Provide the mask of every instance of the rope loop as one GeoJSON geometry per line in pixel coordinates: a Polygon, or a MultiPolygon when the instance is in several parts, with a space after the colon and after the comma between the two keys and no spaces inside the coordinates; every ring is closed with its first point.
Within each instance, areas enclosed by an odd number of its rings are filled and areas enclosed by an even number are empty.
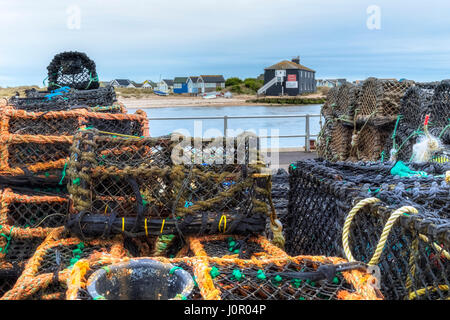
{"type": "MultiPolygon", "coordinates": [[[[378,264],[385,245],[391,230],[399,217],[405,214],[409,213],[413,214],[417,214],[418,212],[416,208],[409,206],[403,206],[392,213],[389,218],[384,227],[380,238],[375,250],[374,254],[368,264],[369,266],[373,266],[378,264]]],[[[356,261],[351,252],[349,245],[349,236],[351,223],[355,215],[364,207],[368,205],[372,205],[381,201],[377,198],[367,198],[360,201],[352,208],[347,217],[344,224],[343,232],[342,237],[344,252],[346,257],[349,262],[354,262],[356,261]]]]}

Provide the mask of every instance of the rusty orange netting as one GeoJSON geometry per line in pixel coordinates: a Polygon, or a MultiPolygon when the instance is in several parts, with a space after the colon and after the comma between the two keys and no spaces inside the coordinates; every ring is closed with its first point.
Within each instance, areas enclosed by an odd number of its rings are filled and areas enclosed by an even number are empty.
{"type": "Polygon", "coordinates": [[[56,169],[62,169],[70,156],[70,148],[75,134],[79,129],[95,127],[100,131],[113,132],[119,135],[148,136],[148,121],[145,111],[139,110],[134,114],[91,112],[84,109],[69,111],[28,112],[24,110],[17,110],[9,106],[2,107],[0,130],[0,174],[21,175],[31,173],[45,172],[56,169]]]}
{"type": "MultiPolygon", "coordinates": [[[[53,231],[39,247],[34,255],[27,263],[24,271],[13,288],[3,296],[1,300],[47,299],[88,300],[109,298],[104,296],[97,296],[93,298],[88,289],[99,270],[108,274],[108,278],[121,277],[110,270],[119,264],[129,266],[132,273],[131,262],[156,261],[168,265],[166,277],[170,279],[178,269],[184,270],[194,280],[194,286],[187,296],[179,295],[168,298],[174,299],[205,300],[267,300],[271,299],[284,300],[345,300],[350,299],[375,300],[384,298],[373,285],[375,278],[364,270],[356,268],[339,272],[339,267],[346,264],[346,260],[339,258],[305,256],[291,257],[285,255],[276,257],[270,256],[266,259],[257,259],[219,258],[212,255],[174,258],[158,257],[135,257],[127,250],[122,235],[110,240],[102,240],[84,241],[70,236],[61,228],[53,231]],[[332,270],[332,276],[325,276],[324,270],[332,270]]],[[[206,243],[220,239],[216,235],[209,238],[205,237],[191,240],[190,246],[196,251],[196,247],[202,242],[206,243]]],[[[268,252],[270,245],[266,238],[254,238],[253,240],[262,245],[268,252]]],[[[271,248],[273,255],[279,249],[271,248]]],[[[123,279],[125,284],[130,284],[123,279]]]]}

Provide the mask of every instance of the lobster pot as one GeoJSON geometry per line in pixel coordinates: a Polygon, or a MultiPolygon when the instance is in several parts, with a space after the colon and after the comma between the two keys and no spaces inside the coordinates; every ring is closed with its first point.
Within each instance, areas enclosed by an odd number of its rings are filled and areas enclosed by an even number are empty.
{"type": "Polygon", "coordinates": [[[335,156],[337,160],[345,160],[349,155],[351,147],[348,143],[349,139],[351,139],[352,132],[350,128],[344,125],[340,122],[335,122],[332,129],[331,133],[330,148],[334,158],[335,156]]]}
{"type": "Polygon", "coordinates": [[[364,271],[355,270],[342,272],[332,272],[332,279],[316,278],[312,276],[321,267],[347,262],[343,259],[335,258],[304,256],[279,258],[256,261],[209,258],[207,267],[199,273],[197,280],[203,296],[211,300],[378,300],[384,297],[370,284],[374,279],[364,271]]]}
{"type": "Polygon", "coordinates": [[[0,244],[1,248],[0,257],[0,283],[2,283],[0,293],[4,293],[6,289],[10,289],[14,284],[23,268],[25,263],[32,255],[38,246],[51,231],[58,227],[63,225],[68,209],[68,202],[67,195],[58,190],[35,191],[35,190],[21,188],[17,193],[8,187],[0,191],[0,215],[1,235],[0,244]]]}
{"type": "Polygon", "coordinates": [[[108,110],[112,113],[125,113],[122,104],[117,101],[114,87],[110,86],[88,90],[79,90],[68,88],[61,88],[54,91],[39,91],[35,89],[25,90],[26,97],[12,96],[8,101],[8,105],[12,106],[16,109],[33,112],[46,111],[68,111],[70,110],[84,108],[94,112],[108,110]]]}
{"type": "Polygon", "coordinates": [[[103,233],[105,223],[109,225],[110,232],[137,236],[157,236],[170,234],[247,233],[261,233],[264,229],[265,219],[269,214],[270,176],[260,172],[264,167],[256,153],[256,142],[254,147],[249,147],[249,138],[219,138],[208,142],[176,135],[154,138],[138,138],[99,134],[98,130],[83,130],[76,135],[67,171],[69,178],[68,188],[71,194],[76,215],[69,222],[72,231],[93,236],[103,233]],[[79,221],[85,228],[81,230],[79,221]]]}
{"type": "Polygon", "coordinates": [[[372,262],[379,267],[381,274],[381,290],[386,299],[441,299],[449,297],[447,283],[450,272],[449,255],[449,203],[450,188],[444,178],[445,172],[449,170],[449,166],[435,163],[410,164],[409,168],[415,172],[408,177],[395,176],[390,173],[394,163],[374,164],[331,163],[326,161],[301,161],[291,165],[290,172],[289,211],[284,221],[287,253],[292,255],[306,254],[347,257],[350,250],[355,260],[367,263],[372,262]],[[386,231],[387,241],[381,245],[383,249],[378,259],[372,260],[384,229],[395,210],[406,206],[415,208],[419,212],[406,212],[389,223],[390,228],[386,231]],[[345,230],[344,226],[351,210],[359,201],[368,198],[372,199],[359,209],[345,230]],[[348,243],[349,251],[344,251],[344,237],[348,243]]]}
{"type": "Polygon", "coordinates": [[[74,111],[29,112],[22,110],[16,110],[10,107],[4,107],[1,117],[1,137],[2,143],[0,147],[1,158],[0,163],[0,174],[21,175],[43,173],[50,176],[53,170],[61,170],[69,158],[70,150],[73,140],[73,135],[81,129],[88,127],[95,127],[102,131],[113,132],[120,134],[141,136],[148,135],[148,121],[144,111],[138,111],[135,115],[91,112],[82,109],[74,111]]]}
{"type": "Polygon", "coordinates": [[[416,143],[424,136],[424,121],[427,115],[429,115],[428,129],[429,133],[440,140],[441,146],[440,150],[433,150],[433,154],[429,156],[431,161],[448,161],[448,155],[450,151],[450,104],[449,100],[450,94],[450,85],[448,81],[431,83],[421,83],[407,90],[401,102],[401,107],[396,130],[386,145],[385,153],[392,155],[392,159],[407,161],[414,157],[413,146],[416,143]]]}
{"type": "Polygon", "coordinates": [[[51,90],[66,86],[76,89],[81,90],[95,89],[99,88],[99,82],[95,62],[88,57],[85,53],[73,51],[68,52],[63,52],[56,55],[54,57],[47,68],[48,72],[48,89],[51,90]]]}
{"type": "Polygon", "coordinates": [[[407,89],[412,86],[415,82],[409,81],[400,82],[395,80],[384,80],[373,78],[369,78],[364,81],[356,101],[356,108],[358,109],[356,117],[363,116],[367,116],[371,115],[376,118],[390,116],[395,116],[399,113],[400,107],[400,102],[407,89]]]}
{"type": "Polygon", "coordinates": [[[326,122],[319,135],[318,141],[319,145],[318,150],[319,156],[330,161],[373,161],[380,160],[388,138],[392,132],[400,107],[400,102],[406,90],[414,84],[410,82],[401,82],[390,80],[381,80],[374,78],[369,78],[357,86],[347,83],[330,91],[327,97],[327,102],[322,109],[322,114],[325,118],[326,122]]]}
{"type": "Polygon", "coordinates": [[[273,245],[263,236],[252,237],[217,235],[213,235],[213,236],[189,237],[188,242],[188,249],[181,252],[182,254],[186,254],[198,257],[208,257],[228,259],[255,260],[261,260],[278,257],[287,257],[287,255],[284,251],[273,245]]]}
{"type": "Polygon", "coordinates": [[[324,117],[332,117],[333,115],[333,108],[337,103],[338,99],[339,87],[333,87],[328,91],[327,98],[323,106],[322,107],[321,112],[324,117]]]}
{"type": "Polygon", "coordinates": [[[364,126],[359,130],[355,132],[352,136],[349,153],[351,155],[349,160],[358,161],[377,161],[382,158],[384,149],[389,137],[391,130],[387,129],[383,127],[379,127],[368,124],[364,126]]]}
{"type": "Polygon", "coordinates": [[[336,119],[338,118],[341,120],[349,121],[351,122],[354,116],[356,101],[358,97],[361,88],[348,82],[336,88],[337,94],[334,101],[331,105],[331,116],[336,119]]]}
{"type": "Polygon", "coordinates": [[[75,264],[79,261],[97,261],[101,263],[101,256],[104,255],[111,259],[118,259],[126,257],[128,253],[124,247],[122,238],[116,238],[109,240],[101,240],[83,241],[79,239],[68,236],[64,228],[59,228],[52,231],[33,254],[26,264],[22,273],[13,288],[2,297],[3,300],[64,300],[66,295],[67,287],[67,280],[75,264]]]}

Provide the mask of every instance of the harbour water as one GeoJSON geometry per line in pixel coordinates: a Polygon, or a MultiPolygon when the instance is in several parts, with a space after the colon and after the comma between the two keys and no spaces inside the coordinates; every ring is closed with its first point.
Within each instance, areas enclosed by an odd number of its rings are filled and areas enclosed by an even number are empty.
{"type": "MultiPolygon", "coordinates": [[[[223,129],[224,123],[223,119],[189,120],[150,120],[153,118],[191,117],[226,116],[252,116],[320,114],[321,105],[303,105],[301,106],[224,106],[220,107],[216,106],[200,107],[174,107],[147,109],[145,110],[149,118],[150,135],[155,137],[165,135],[174,132],[179,132],[186,135],[197,136],[201,134],[205,137],[209,137],[223,135],[223,129]]],[[[228,119],[228,129],[239,132],[235,130],[252,131],[260,136],[285,135],[301,135],[305,134],[305,118],[262,118],[257,119],[228,119]]],[[[266,142],[266,147],[271,148],[296,148],[305,146],[305,138],[291,138],[267,139],[267,141],[261,141],[263,147],[266,142]]],[[[320,130],[320,122],[319,117],[310,117],[310,134],[318,134],[320,130]]],[[[134,113],[136,109],[127,107],[128,113],[134,113]]],[[[229,135],[236,135],[232,133],[229,135]]]]}

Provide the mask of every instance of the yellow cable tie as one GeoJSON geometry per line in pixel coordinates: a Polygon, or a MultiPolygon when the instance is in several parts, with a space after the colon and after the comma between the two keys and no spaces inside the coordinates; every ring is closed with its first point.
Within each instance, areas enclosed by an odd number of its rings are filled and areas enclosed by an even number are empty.
{"type": "Polygon", "coordinates": [[[105,209],[105,213],[104,211],[105,215],[107,213],[108,205],[106,205],[105,209]]]}
{"type": "Polygon", "coordinates": [[[224,222],[223,234],[224,233],[226,232],[226,215],[222,215],[222,216],[219,222],[218,229],[220,233],[221,229],[220,231],[221,227],[220,229],[222,222],[223,220],[224,222]]]}
{"type": "Polygon", "coordinates": [[[144,223],[145,233],[147,237],[148,235],[148,231],[147,222],[147,218],[145,218],[144,223]]]}
{"type": "Polygon", "coordinates": [[[165,223],[165,219],[163,219],[162,225],[160,233],[162,234],[165,223]]]}
{"type": "Polygon", "coordinates": [[[125,220],[123,216],[122,218],[122,232],[124,232],[125,222],[125,220]]]}

